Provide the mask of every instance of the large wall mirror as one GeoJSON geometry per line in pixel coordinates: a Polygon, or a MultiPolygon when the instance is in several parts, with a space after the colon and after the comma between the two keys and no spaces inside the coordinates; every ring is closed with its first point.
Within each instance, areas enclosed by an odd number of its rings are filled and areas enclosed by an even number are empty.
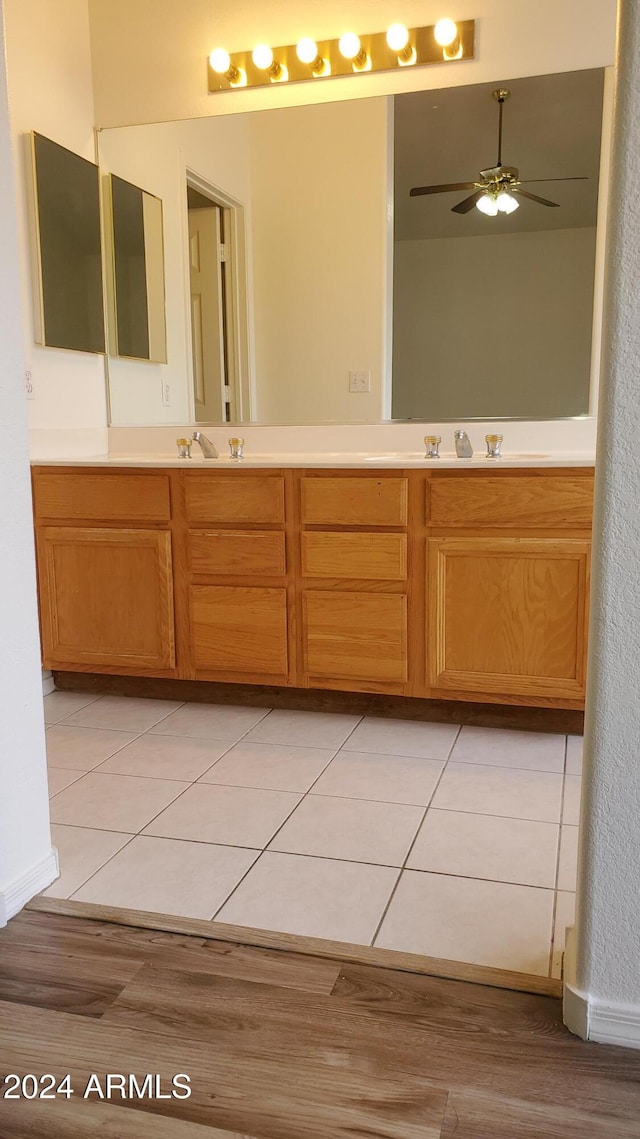
{"type": "Polygon", "coordinates": [[[148,189],[163,201],[167,290],[167,362],[156,366],[123,359],[109,359],[110,407],[114,425],[257,422],[269,424],[518,417],[535,419],[586,415],[589,410],[598,316],[594,310],[598,209],[604,73],[601,69],[423,92],[101,131],[99,138],[100,168],[148,189]],[[499,105],[491,94],[498,86],[511,92],[503,107],[502,162],[510,183],[499,186],[519,207],[487,214],[476,201],[497,196],[481,190],[497,161],[499,105]],[[462,189],[410,196],[411,188],[454,184],[462,189]]]}

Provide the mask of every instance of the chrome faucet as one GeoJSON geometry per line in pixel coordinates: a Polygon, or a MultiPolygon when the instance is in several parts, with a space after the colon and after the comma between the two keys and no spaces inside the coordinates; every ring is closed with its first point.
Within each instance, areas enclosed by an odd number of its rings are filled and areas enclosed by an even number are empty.
{"type": "Polygon", "coordinates": [[[219,457],[218,451],[215,446],[208,437],[199,431],[194,431],[191,437],[193,441],[198,443],[202,451],[203,457],[206,459],[215,459],[219,457]]]}
{"type": "Polygon", "coordinates": [[[454,432],[454,439],[456,454],[458,458],[471,458],[473,455],[473,450],[471,442],[465,430],[459,429],[454,432]]]}

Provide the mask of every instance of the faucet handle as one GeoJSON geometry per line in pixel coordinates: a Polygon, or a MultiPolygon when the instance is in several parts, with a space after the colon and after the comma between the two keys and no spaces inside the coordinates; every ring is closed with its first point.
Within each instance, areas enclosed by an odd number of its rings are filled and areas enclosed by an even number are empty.
{"type": "Polygon", "coordinates": [[[228,441],[230,449],[230,457],[235,460],[240,461],[243,457],[243,449],[245,441],[243,437],[231,437],[228,441]]]}
{"type": "Polygon", "coordinates": [[[440,435],[428,435],[424,437],[425,448],[426,446],[425,458],[432,459],[436,459],[440,458],[439,449],[442,439],[440,435]]]}
{"type": "Polygon", "coordinates": [[[179,458],[184,459],[191,459],[191,440],[186,438],[178,438],[176,442],[179,452],[179,458]]]}
{"type": "Polygon", "coordinates": [[[501,447],[503,440],[503,434],[487,434],[485,437],[487,448],[487,452],[486,457],[490,459],[496,459],[501,457],[501,447]]]}

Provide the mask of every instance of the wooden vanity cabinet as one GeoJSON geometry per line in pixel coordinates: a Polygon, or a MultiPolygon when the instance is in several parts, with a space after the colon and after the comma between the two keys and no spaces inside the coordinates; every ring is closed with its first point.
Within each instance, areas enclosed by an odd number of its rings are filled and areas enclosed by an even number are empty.
{"type": "Polygon", "coordinates": [[[44,665],[55,670],[112,673],[578,709],[584,704],[593,472],[589,469],[340,470],[34,467],[33,477],[44,665]]]}
{"type": "Polygon", "coordinates": [[[43,657],[45,668],[174,677],[176,666],[169,478],[165,472],[141,473],[126,471],[105,472],[55,468],[34,468],[33,483],[43,657]]]}

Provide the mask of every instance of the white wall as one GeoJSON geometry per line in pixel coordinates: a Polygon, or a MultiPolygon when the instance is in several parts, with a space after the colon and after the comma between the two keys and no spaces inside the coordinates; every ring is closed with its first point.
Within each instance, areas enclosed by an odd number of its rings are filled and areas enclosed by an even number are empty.
{"type": "Polygon", "coordinates": [[[162,198],[164,219],[167,334],[167,365],[109,357],[108,362],[111,422],[118,425],[175,423],[186,424],[191,420],[189,389],[191,370],[191,345],[188,306],[189,302],[186,172],[196,173],[245,207],[247,231],[251,230],[251,200],[249,144],[249,120],[245,117],[229,117],[220,119],[160,124],[154,126],[108,130],[99,134],[100,169],[117,175],[162,198]],[[171,406],[162,405],[162,384],[169,382],[171,390],[171,406]]]}
{"type": "Polygon", "coordinates": [[[24,319],[23,350],[27,368],[32,372],[35,397],[29,404],[29,420],[31,429],[79,428],[95,442],[106,439],[106,401],[103,356],[41,347],[34,344],[28,216],[25,190],[23,134],[35,130],[90,160],[94,161],[93,123],[94,119],[87,0],[5,0],[9,105],[18,187],[18,226],[21,294],[24,319]]]}
{"type": "Polygon", "coordinates": [[[102,126],[229,113],[253,109],[350,98],[420,89],[497,80],[606,65],[613,61],[615,0],[456,0],[449,10],[456,19],[477,19],[477,57],[474,62],[421,68],[405,68],[397,72],[291,85],[277,84],[268,89],[208,95],[206,59],[213,47],[223,45],[230,51],[243,50],[265,40],[275,46],[294,43],[305,34],[319,39],[336,37],[349,27],[362,32],[380,31],[399,18],[411,27],[434,23],[448,8],[439,0],[405,0],[401,8],[384,0],[331,0],[302,4],[295,0],[282,0],[270,5],[258,0],[181,0],[90,0],[97,122],[102,126]]]}
{"type": "Polygon", "coordinates": [[[259,113],[249,116],[251,148],[256,371],[259,421],[270,423],[293,423],[375,421],[383,418],[383,377],[387,336],[387,259],[390,254],[387,209],[391,163],[389,100],[383,98],[259,113]],[[371,371],[370,393],[349,393],[349,370],[371,371]]]}
{"type": "Polygon", "coordinates": [[[612,163],[612,187],[605,299],[603,374],[600,401],[599,450],[594,528],[592,612],[581,837],[581,867],[578,881],[576,954],[571,956],[565,1005],[571,1028],[592,1039],[640,1046],[640,573],[640,399],[640,215],[636,190],[640,176],[640,6],[636,0],[622,0],[612,163]]]}
{"type": "Polygon", "coordinates": [[[431,419],[503,415],[530,418],[584,414],[588,411],[596,231],[593,227],[482,236],[396,242],[394,256],[393,417],[431,419]]]}
{"type": "Polygon", "coordinates": [[[0,926],[32,895],[52,882],[56,874],[56,861],[50,842],[39,645],[37,621],[26,414],[23,379],[24,363],[21,329],[22,316],[16,282],[18,278],[18,251],[16,239],[16,197],[7,106],[2,13],[0,0],[0,247],[3,253],[0,266],[0,523],[4,553],[0,565],[0,626],[2,630],[2,651],[0,655],[0,926]]]}

